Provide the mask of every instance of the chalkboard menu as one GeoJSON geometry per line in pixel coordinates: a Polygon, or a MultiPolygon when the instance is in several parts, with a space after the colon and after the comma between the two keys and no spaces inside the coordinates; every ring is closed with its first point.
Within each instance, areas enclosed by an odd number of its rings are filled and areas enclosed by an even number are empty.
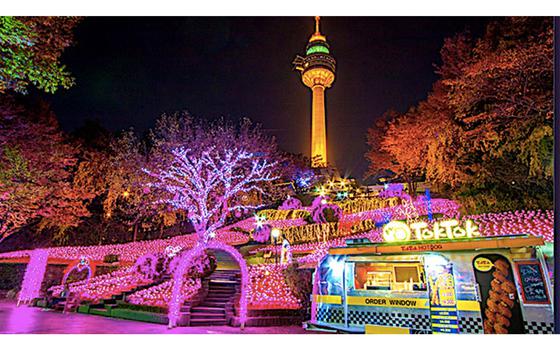
{"type": "Polygon", "coordinates": [[[537,261],[527,261],[525,262],[517,262],[516,265],[518,276],[521,282],[523,300],[525,304],[549,304],[550,302],[547,290],[546,283],[540,263],[537,261]]]}

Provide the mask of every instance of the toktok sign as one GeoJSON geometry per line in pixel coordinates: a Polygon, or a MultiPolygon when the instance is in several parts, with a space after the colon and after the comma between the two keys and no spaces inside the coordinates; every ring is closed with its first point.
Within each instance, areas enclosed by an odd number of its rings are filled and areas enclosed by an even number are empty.
{"type": "Polygon", "coordinates": [[[431,227],[425,222],[416,222],[408,224],[401,221],[391,221],[383,227],[383,238],[385,242],[394,242],[414,240],[422,241],[427,240],[456,239],[479,237],[480,235],[478,228],[471,219],[464,221],[462,225],[455,219],[434,222],[431,227]]]}

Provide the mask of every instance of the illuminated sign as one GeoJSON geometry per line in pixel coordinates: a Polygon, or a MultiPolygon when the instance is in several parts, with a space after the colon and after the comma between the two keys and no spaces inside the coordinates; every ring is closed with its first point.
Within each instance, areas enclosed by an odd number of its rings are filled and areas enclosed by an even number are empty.
{"type": "Polygon", "coordinates": [[[347,296],[348,305],[363,306],[374,306],[378,307],[399,308],[410,308],[425,309],[429,309],[429,300],[426,298],[402,298],[380,297],[347,296]]]}
{"type": "Polygon", "coordinates": [[[462,227],[456,219],[434,222],[431,228],[427,222],[415,222],[410,224],[400,221],[391,221],[383,227],[383,238],[385,242],[394,242],[415,240],[419,241],[428,240],[455,239],[479,237],[480,233],[477,227],[472,220],[466,220],[462,227]]]}
{"type": "Polygon", "coordinates": [[[487,272],[491,270],[493,266],[493,263],[488,259],[484,257],[479,257],[474,260],[474,267],[478,270],[482,272],[487,272]]]}

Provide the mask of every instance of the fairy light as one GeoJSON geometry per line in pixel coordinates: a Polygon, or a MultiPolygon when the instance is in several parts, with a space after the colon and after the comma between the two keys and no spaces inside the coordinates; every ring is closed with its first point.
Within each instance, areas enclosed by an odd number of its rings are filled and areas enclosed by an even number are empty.
{"type": "Polygon", "coordinates": [[[22,302],[30,301],[38,297],[39,298],[42,281],[43,281],[49,255],[48,250],[42,249],[38,249],[31,252],[30,260],[27,266],[18,300],[18,303],[24,301],[22,302]]]}
{"type": "Polygon", "coordinates": [[[248,273],[247,265],[242,255],[234,248],[224,243],[217,241],[209,241],[208,243],[202,244],[198,244],[191,250],[187,252],[181,257],[175,270],[173,278],[174,282],[172,289],[172,294],[170,300],[168,313],[169,323],[169,328],[175,327],[180,314],[180,309],[184,301],[184,296],[181,291],[181,286],[183,282],[185,272],[192,262],[193,258],[203,253],[207,249],[218,250],[223,251],[231,255],[239,265],[241,273],[241,293],[239,303],[239,320],[243,328],[247,318],[247,295],[248,273]]]}

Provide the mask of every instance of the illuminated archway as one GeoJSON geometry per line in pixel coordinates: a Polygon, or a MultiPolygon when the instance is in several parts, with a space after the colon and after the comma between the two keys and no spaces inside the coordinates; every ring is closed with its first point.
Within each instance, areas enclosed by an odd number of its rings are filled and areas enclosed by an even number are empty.
{"type": "Polygon", "coordinates": [[[248,269],[245,261],[242,255],[233,247],[224,243],[216,241],[211,241],[205,244],[198,244],[191,250],[185,253],[185,255],[181,256],[177,266],[174,272],[174,280],[171,298],[169,304],[169,309],[168,314],[169,322],[168,327],[172,328],[176,326],[181,306],[184,300],[181,290],[185,272],[194,258],[206,250],[220,250],[230,254],[236,261],[240,267],[241,275],[241,294],[239,304],[239,316],[241,328],[244,328],[247,317],[247,299],[248,277],[248,269]]]}

